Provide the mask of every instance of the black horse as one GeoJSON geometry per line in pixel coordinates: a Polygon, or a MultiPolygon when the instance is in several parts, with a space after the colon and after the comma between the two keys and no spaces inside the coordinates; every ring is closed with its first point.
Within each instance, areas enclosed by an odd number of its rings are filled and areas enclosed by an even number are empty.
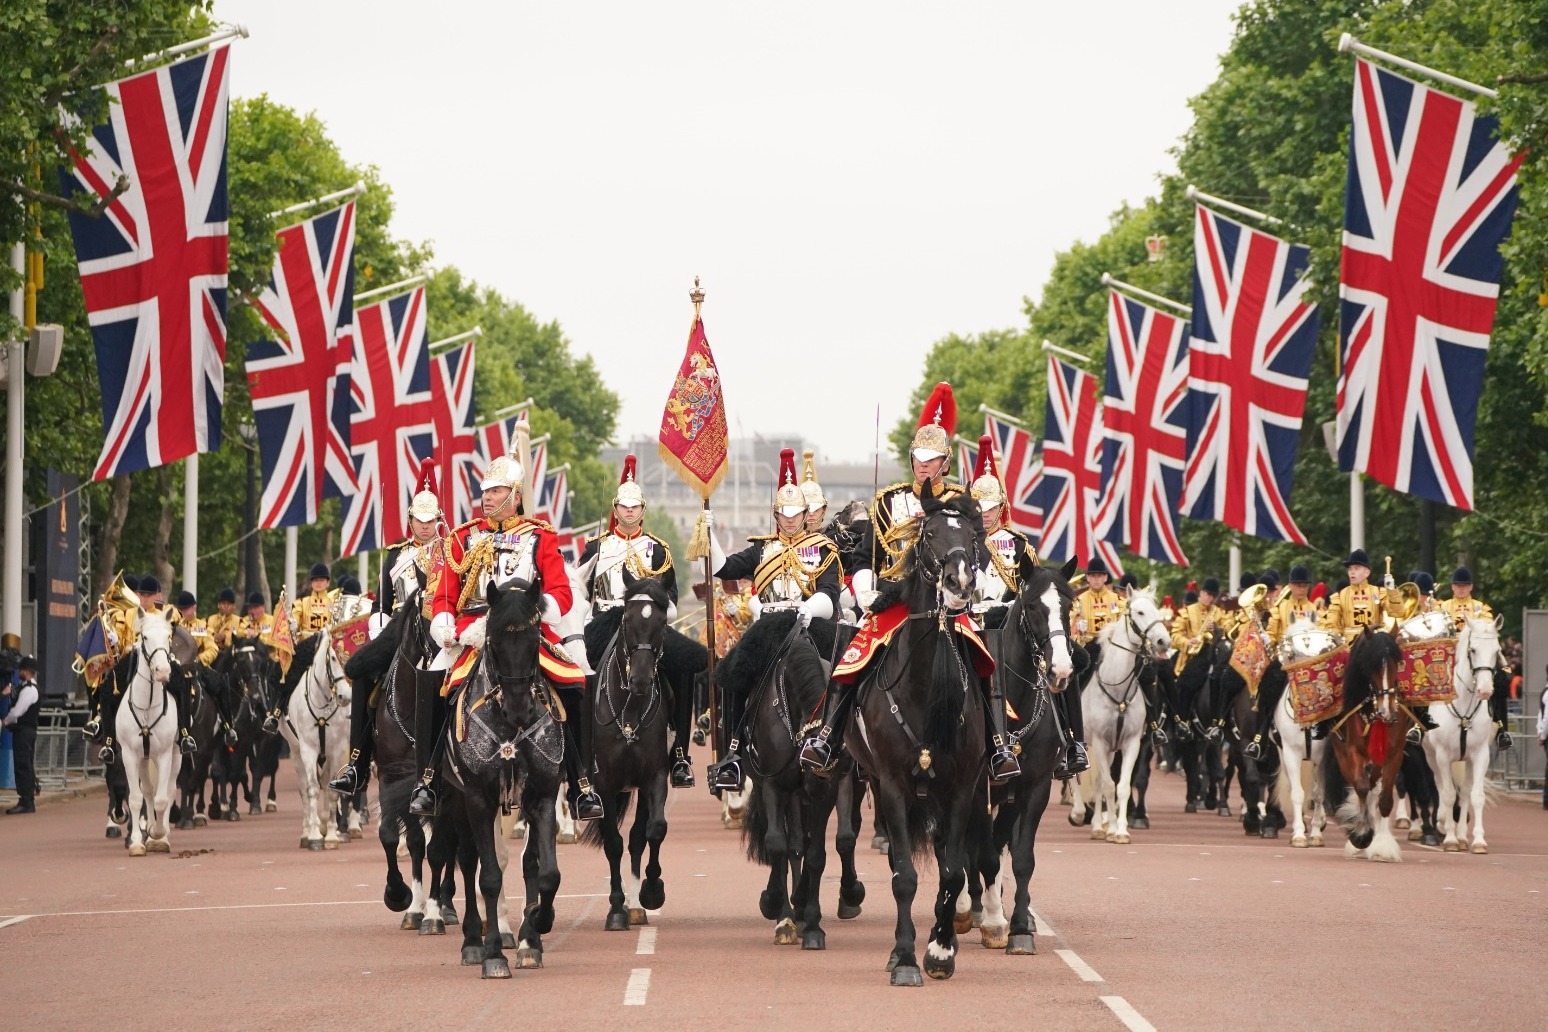
{"type": "MultiPolygon", "coordinates": [[[[1017,597],[997,629],[989,631],[995,658],[995,676],[1013,715],[1009,723],[1010,738],[1019,751],[1022,773],[989,791],[992,816],[975,811],[969,834],[975,853],[968,890],[975,902],[981,893],[985,899],[980,928],[985,948],[1005,948],[1010,955],[1030,955],[1036,952],[1029,886],[1035,867],[1035,838],[1051,794],[1053,772],[1064,749],[1064,739],[1053,711],[1053,693],[1066,690],[1073,680],[1076,660],[1069,635],[1074,594],[1068,583],[1078,564],[1072,557],[1060,571],[1039,566],[1026,555],[1019,565],[1017,597]],[[1007,923],[1000,898],[999,879],[1002,851],[1009,849],[1016,886],[1013,910],[1007,923]]],[[[964,918],[959,899],[956,931],[967,932],[978,914],[964,918]]]]}
{"type": "MultiPolygon", "coordinates": [[[[888,964],[893,985],[922,985],[911,906],[919,883],[913,858],[933,843],[939,878],[933,925],[924,970],[936,979],[953,975],[957,945],[954,917],[957,898],[965,886],[969,854],[966,831],[974,809],[985,807],[986,735],[985,685],[967,651],[971,646],[948,606],[949,599],[971,599],[982,541],[981,517],[976,503],[965,495],[943,500],[928,494],[914,523],[916,538],[905,564],[902,581],[886,594],[906,604],[909,616],[865,672],[844,742],[870,776],[889,839],[893,892],[897,908],[894,946],[888,964]]],[[[879,599],[874,611],[885,612],[886,602],[879,599]]]]}
{"type": "Polygon", "coordinates": [[[177,812],[177,825],[180,831],[207,824],[205,786],[209,779],[216,750],[225,744],[221,731],[222,720],[213,693],[218,690],[212,683],[219,675],[199,664],[189,672],[198,686],[194,710],[188,723],[196,745],[195,753],[183,757],[177,780],[178,799],[177,812]]]}
{"type": "Polygon", "coordinates": [[[1182,670],[1173,678],[1170,671],[1162,672],[1162,683],[1176,718],[1172,723],[1185,729],[1178,742],[1177,754],[1183,765],[1187,780],[1185,812],[1192,813],[1199,809],[1214,810],[1222,816],[1229,816],[1227,771],[1222,760],[1223,732],[1226,716],[1221,678],[1228,669],[1234,642],[1224,635],[1217,635],[1186,661],[1182,670]]]}
{"type": "Polygon", "coordinates": [[[1246,746],[1253,742],[1267,710],[1271,711],[1281,701],[1288,679],[1277,659],[1266,669],[1256,691],[1251,691],[1241,673],[1227,665],[1221,675],[1221,682],[1230,701],[1228,740],[1232,766],[1239,771],[1242,797],[1242,821],[1244,833],[1272,840],[1287,823],[1276,794],[1272,791],[1281,763],[1280,750],[1271,735],[1257,741],[1258,748],[1250,754],[1246,746]]]}
{"type": "Polygon", "coordinates": [[[707,663],[707,651],[667,627],[669,595],[657,578],[637,579],[626,569],[623,605],[599,612],[585,628],[585,647],[595,673],[589,680],[586,709],[573,724],[592,736],[596,788],[604,803],[604,818],[587,824],[581,839],[605,850],[610,870],[610,897],[604,928],[614,932],[647,922],[646,911],[660,908],[666,899],[658,852],[667,833],[666,806],[670,760],[669,733],[677,697],[690,688],[692,675],[680,676],[681,686],[665,684],[664,669],[669,666],[687,671],[707,663]],[[620,828],[632,799],[636,813],[629,840],[631,891],[624,892],[621,869],[624,843],[620,828]],[[648,844],[650,856],[642,874],[642,858],[648,844]]]}
{"type": "Polygon", "coordinates": [[[523,858],[526,906],[517,939],[517,967],[542,967],[542,935],[552,930],[560,874],[557,863],[555,806],[563,775],[564,729],[558,718],[559,698],[539,665],[542,590],[540,581],[504,589],[492,584],[487,593],[489,607],[485,647],[454,703],[446,732],[444,770],[445,793],[432,840],[455,841],[465,889],[462,959],[464,965],[481,964],[483,978],[510,978],[497,917],[504,877],[500,866],[497,817],[517,800],[529,823],[523,858]],[[476,896],[480,890],[485,904],[482,918],[476,896]]]}
{"type": "Polygon", "coordinates": [[[215,798],[209,808],[211,819],[239,820],[238,787],[247,793],[254,815],[263,811],[256,785],[249,787],[249,764],[262,740],[261,724],[272,703],[279,676],[279,667],[269,656],[266,648],[255,641],[240,640],[217,656],[214,666],[216,674],[224,679],[234,696],[232,728],[236,738],[235,744],[222,744],[217,748],[212,766],[215,798]]]}

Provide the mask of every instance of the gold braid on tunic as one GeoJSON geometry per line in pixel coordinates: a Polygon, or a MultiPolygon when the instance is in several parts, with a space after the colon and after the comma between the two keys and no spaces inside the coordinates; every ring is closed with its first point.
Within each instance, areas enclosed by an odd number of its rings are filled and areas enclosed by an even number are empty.
{"type": "MultiPolygon", "coordinates": [[[[808,599],[815,592],[817,580],[823,572],[837,561],[837,550],[829,547],[824,558],[814,569],[808,570],[796,550],[801,545],[814,538],[826,543],[826,538],[819,534],[814,534],[799,540],[783,542],[784,546],[779,552],[761,561],[754,573],[754,589],[760,593],[773,582],[783,576],[789,576],[808,599]]],[[[778,540],[777,536],[766,540],[778,540]]]]}
{"type": "Polygon", "coordinates": [[[988,549],[991,562],[1002,582],[1013,591],[1019,590],[1019,582],[1018,573],[1014,565],[1005,561],[1001,556],[998,550],[991,545],[988,549]]]}
{"type": "Polygon", "coordinates": [[[631,547],[626,550],[625,564],[632,574],[638,579],[656,578],[673,566],[672,556],[669,547],[664,543],[653,537],[649,539],[656,542],[662,549],[664,558],[660,566],[653,568],[649,567],[636,550],[631,547]]]}
{"type": "Polygon", "coordinates": [[[458,612],[464,611],[467,603],[479,589],[481,579],[486,571],[492,566],[496,549],[494,538],[495,533],[508,533],[529,526],[552,531],[552,526],[543,521],[517,516],[503,521],[479,539],[465,554],[461,563],[455,562],[447,550],[446,565],[462,579],[462,584],[457,607],[458,612]]]}

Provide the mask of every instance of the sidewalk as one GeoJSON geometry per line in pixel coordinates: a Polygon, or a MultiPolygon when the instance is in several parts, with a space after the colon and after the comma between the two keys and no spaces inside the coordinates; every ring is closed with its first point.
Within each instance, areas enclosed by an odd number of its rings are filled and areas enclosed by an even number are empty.
{"type": "MultiPolygon", "coordinates": [[[[34,804],[40,808],[56,803],[63,802],[104,794],[106,790],[105,780],[100,777],[87,777],[74,776],[67,778],[65,787],[39,792],[34,804]]],[[[0,811],[6,810],[18,802],[17,792],[10,789],[0,789],[0,811]]],[[[0,812],[0,820],[5,820],[4,813],[0,812]]]]}

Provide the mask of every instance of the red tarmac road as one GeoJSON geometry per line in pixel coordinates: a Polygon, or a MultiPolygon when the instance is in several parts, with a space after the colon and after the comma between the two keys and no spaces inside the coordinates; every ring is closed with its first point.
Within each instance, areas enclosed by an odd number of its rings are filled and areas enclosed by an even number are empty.
{"type": "MultiPolygon", "coordinates": [[[[1490,855],[1448,854],[1405,842],[1403,864],[1344,859],[1341,833],[1330,833],[1328,848],[1306,850],[1244,836],[1236,819],[1183,814],[1181,777],[1156,774],[1150,804],[1153,826],[1127,846],[1091,842],[1053,803],[1045,819],[1032,891],[1041,924],[1036,957],[1006,957],[965,936],[954,979],[914,989],[892,989],[884,972],[894,916],[885,857],[869,849],[870,807],[859,862],[868,893],[861,918],[846,923],[826,915],[827,951],[773,946],[772,928],[756,911],[764,874],[743,858],[738,834],[721,829],[718,804],[702,789],[675,795],[663,857],[668,901],[646,929],[604,933],[606,866],[600,853],[580,844],[559,847],[564,882],[543,969],[492,982],[459,965],[460,928],[436,938],[405,932],[381,903],[384,859],[374,828],[337,852],[302,852],[292,769],[283,766],[279,812],[172,834],[173,854],[129,859],[119,840],[105,840],[102,796],[46,806],[33,816],[0,818],[0,979],[6,1028],[187,1029],[605,1028],[658,1029],[1052,1028],[1061,1030],[1206,1029],[1542,1028],[1548,1009],[1548,980],[1540,975],[1548,933],[1548,815],[1533,800],[1508,799],[1486,812],[1490,855]]],[[[915,908],[922,951],[935,875],[927,868],[915,908]]],[[[824,911],[833,914],[837,864],[831,859],[824,911]]]]}

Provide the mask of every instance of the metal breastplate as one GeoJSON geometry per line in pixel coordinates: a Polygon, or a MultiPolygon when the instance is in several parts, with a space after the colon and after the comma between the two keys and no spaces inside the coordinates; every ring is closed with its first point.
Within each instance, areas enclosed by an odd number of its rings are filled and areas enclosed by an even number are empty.
{"type": "Polygon", "coordinates": [[[909,489],[903,489],[894,493],[887,501],[890,524],[893,528],[899,528],[923,513],[923,508],[917,496],[909,489]]]}
{"type": "MultiPolygon", "coordinates": [[[[978,612],[994,606],[1009,604],[1002,601],[1011,587],[1000,574],[1000,567],[990,558],[984,567],[977,572],[977,594],[980,601],[973,607],[978,612]]],[[[1016,563],[1016,540],[1011,534],[1002,530],[989,536],[987,543],[1005,567],[1014,570],[1016,563]]]]}
{"type": "MultiPolygon", "coordinates": [[[[765,608],[783,603],[798,604],[809,597],[795,576],[785,573],[773,578],[759,593],[759,597],[765,608]]],[[[808,571],[813,571],[822,563],[823,550],[819,542],[799,547],[797,551],[800,563],[808,571]]],[[[760,566],[775,559],[790,546],[777,539],[765,543],[761,559],[760,566]]]]}
{"type": "Polygon", "coordinates": [[[627,568],[637,577],[644,576],[643,572],[655,569],[658,557],[656,542],[647,535],[642,534],[629,540],[610,534],[600,541],[592,579],[593,604],[622,602],[624,596],[624,573],[627,568]],[[630,563],[631,554],[637,562],[630,563]]]}
{"type": "Polygon", "coordinates": [[[469,535],[467,546],[469,551],[485,537],[493,538],[494,550],[490,563],[481,573],[475,592],[468,600],[465,612],[487,609],[487,588],[491,583],[503,586],[519,581],[530,583],[535,575],[535,548],[538,534],[532,529],[520,529],[513,531],[478,531],[469,535]]]}
{"type": "Polygon", "coordinates": [[[397,606],[401,607],[412,603],[419,591],[419,582],[417,574],[417,558],[422,546],[416,544],[404,547],[398,554],[397,560],[389,574],[397,606]]]}

